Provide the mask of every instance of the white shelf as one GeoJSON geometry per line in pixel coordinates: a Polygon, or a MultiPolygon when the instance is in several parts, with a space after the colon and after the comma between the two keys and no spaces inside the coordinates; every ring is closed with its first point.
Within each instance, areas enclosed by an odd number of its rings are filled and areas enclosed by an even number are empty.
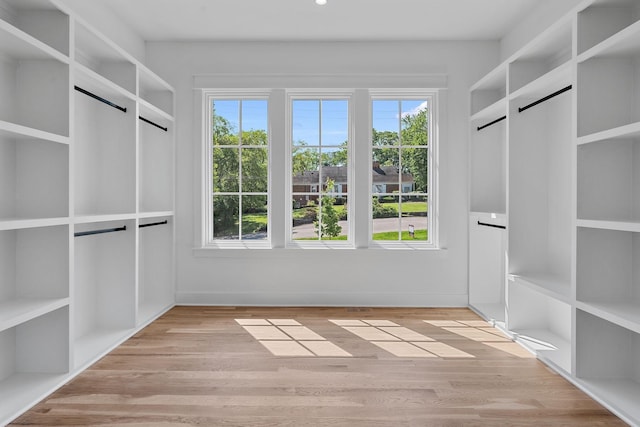
{"type": "Polygon", "coordinates": [[[595,379],[577,379],[577,383],[580,387],[627,423],[631,425],[638,425],[638,420],[640,420],[640,406],[638,403],[640,400],[640,383],[627,379],[605,379],[601,380],[595,379]]]}
{"type": "Polygon", "coordinates": [[[590,59],[598,57],[617,57],[633,55],[640,53],[640,21],[631,25],[595,46],[581,54],[577,58],[578,62],[583,62],[590,59]]]}
{"type": "Polygon", "coordinates": [[[139,65],[139,96],[142,102],[146,105],[153,106],[153,108],[171,118],[174,113],[174,93],[171,86],[146,67],[139,65]]]}
{"type": "Polygon", "coordinates": [[[139,306],[137,316],[137,326],[141,326],[147,324],[151,321],[158,317],[169,309],[173,306],[172,302],[168,304],[161,302],[147,302],[139,306]]]}
{"type": "Polygon", "coordinates": [[[497,104],[506,97],[506,81],[507,69],[506,64],[502,64],[487,75],[471,87],[471,114],[473,117],[477,113],[483,111],[487,108],[497,104]]]}
{"type": "Polygon", "coordinates": [[[0,221],[0,231],[25,229],[64,225],[68,225],[70,222],[68,217],[59,217],[57,218],[44,218],[40,219],[22,218],[8,218],[0,221]]]}
{"type": "Polygon", "coordinates": [[[69,136],[64,136],[48,132],[47,132],[13,123],[0,120],[0,138],[4,136],[16,140],[27,140],[32,139],[68,145],[70,140],[69,136]]]}
{"type": "Polygon", "coordinates": [[[110,351],[134,333],[134,329],[114,329],[100,328],[92,331],[76,339],[73,344],[74,352],[74,369],[84,369],[93,363],[103,355],[110,351]]]}
{"type": "Polygon", "coordinates": [[[611,141],[615,142],[629,140],[627,139],[640,137],[640,122],[636,122],[630,124],[621,126],[592,134],[579,137],[577,143],[579,145],[584,145],[597,142],[607,141],[611,141]]]}
{"type": "Polygon", "coordinates": [[[546,273],[528,273],[524,274],[509,274],[509,279],[514,281],[534,291],[549,297],[568,303],[570,300],[571,288],[569,282],[553,275],[546,273]]]}
{"type": "Polygon", "coordinates": [[[174,215],[174,211],[155,211],[153,212],[140,212],[138,216],[141,219],[159,218],[164,217],[171,217],[174,215]]]}
{"type": "Polygon", "coordinates": [[[501,99],[490,105],[484,108],[471,116],[470,120],[474,123],[473,129],[477,131],[476,127],[482,126],[487,123],[479,123],[482,121],[490,122],[506,115],[507,113],[507,98],[501,98],[501,99]]]}
{"type": "Polygon", "coordinates": [[[558,90],[565,88],[573,83],[573,64],[569,62],[561,65],[555,68],[517,90],[509,95],[509,99],[513,100],[525,98],[542,98],[558,90]]]}
{"type": "Polygon", "coordinates": [[[136,80],[136,66],[132,58],[116,45],[101,34],[76,20],[75,43],[75,61],[90,69],[114,83],[118,86],[135,95],[137,83],[136,80]]]}
{"type": "Polygon", "coordinates": [[[582,302],[578,301],[576,304],[578,308],[593,315],[640,334],[640,301],[636,301],[628,300],[629,301],[607,302],[582,302]]]}
{"type": "Polygon", "coordinates": [[[68,379],[68,374],[47,374],[25,373],[16,373],[5,379],[0,382],[0,400],[3,404],[0,408],[0,425],[7,424],[20,415],[27,409],[31,407],[43,399],[58,387],[65,383],[68,379]]]}
{"type": "Polygon", "coordinates": [[[152,104],[140,98],[138,102],[140,106],[140,112],[145,118],[152,119],[157,119],[169,121],[173,124],[175,120],[174,116],[164,111],[152,104]]]}
{"type": "Polygon", "coordinates": [[[572,20],[566,17],[551,26],[515,54],[509,66],[509,90],[512,94],[555,69],[561,67],[572,59],[572,20]]]}
{"type": "Polygon", "coordinates": [[[69,303],[69,298],[17,298],[17,299],[6,301],[0,301],[0,331],[10,328],[68,305],[69,303]]]}
{"type": "Polygon", "coordinates": [[[602,403],[615,413],[633,425],[637,425],[640,420],[640,367],[637,362],[640,358],[640,334],[620,326],[587,312],[578,309],[576,313],[576,371],[577,383],[582,386],[602,403]]]}
{"type": "Polygon", "coordinates": [[[593,220],[577,219],[577,226],[579,227],[617,231],[636,232],[640,232],[640,222],[636,221],[617,221],[597,220],[593,220]]]}
{"type": "Polygon", "coordinates": [[[504,324],[505,320],[505,305],[502,303],[470,303],[471,307],[489,322],[498,323],[504,324]]]}
{"type": "Polygon", "coordinates": [[[132,220],[136,218],[136,213],[126,213],[124,214],[118,214],[96,215],[89,215],[79,216],[75,217],[73,222],[76,224],[88,224],[101,222],[116,221],[125,221],[132,220]]]}
{"type": "Polygon", "coordinates": [[[69,64],[69,58],[56,50],[30,35],[0,19],[0,51],[5,55],[16,57],[22,59],[54,59],[63,63],[69,64]]]}
{"type": "Polygon", "coordinates": [[[124,97],[132,101],[136,100],[134,93],[129,91],[91,69],[79,63],[74,63],[75,77],[75,84],[87,90],[105,98],[114,97],[118,99],[124,97]]]}
{"type": "Polygon", "coordinates": [[[571,373],[571,343],[553,332],[545,329],[516,329],[511,331],[514,335],[514,340],[536,355],[539,359],[552,364],[561,369],[566,373],[571,373]]]}

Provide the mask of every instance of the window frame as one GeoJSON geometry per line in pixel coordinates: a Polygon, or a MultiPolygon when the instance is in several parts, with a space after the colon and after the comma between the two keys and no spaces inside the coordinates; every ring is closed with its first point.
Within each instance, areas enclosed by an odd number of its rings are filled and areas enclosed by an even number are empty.
{"type": "Polygon", "coordinates": [[[285,120],[286,144],[286,184],[285,199],[289,201],[289,205],[286,210],[286,225],[285,248],[302,248],[317,249],[322,248],[351,249],[355,247],[355,239],[353,219],[355,214],[353,203],[347,203],[347,240],[343,241],[329,240],[292,240],[293,226],[293,214],[291,204],[293,197],[293,171],[292,167],[293,141],[293,100],[347,100],[348,110],[347,173],[347,192],[345,193],[347,200],[354,199],[351,190],[354,184],[354,169],[353,148],[355,131],[354,126],[354,97],[355,91],[350,89],[286,89],[285,120]]]}
{"type": "MultiPolygon", "coordinates": [[[[272,209],[272,184],[271,179],[272,151],[272,133],[270,116],[271,90],[253,90],[231,89],[219,90],[203,90],[204,136],[204,173],[203,180],[204,192],[203,197],[202,248],[225,249],[245,248],[252,249],[271,249],[272,209]],[[267,104],[267,148],[267,238],[262,240],[241,239],[242,232],[240,230],[238,240],[215,239],[213,235],[213,182],[212,178],[213,168],[213,152],[214,146],[212,142],[213,122],[212,106],[214,100],[237,100],[242,101],[265,100],[267,104]]],[[[238,197],[242,199],[243,193],[242,188],[239,187],[238,197]]],[[[240,159],[242,154],[242,148],[240,145],[238,154],[240,159]]],[[[239,176],[239,184],[241,181],[241,176],[239,176]]]]}
{"type": "Polygon", "coordinates": [[[428,212],[427,219],[428,241],[390,240],[373,240],[373,219],[372,215],[373,205],[372,200],[374,196],[373,187],[373,179],[371,170],[368,171],[369,188],[368,207],[369,228],[368,233],[368,247],[376,249],[439,249],[438,214],[438,175],[437,171],[438,155],[439,101],[438,103],[439,90],[435,89],[369,89],[369,116],[370,124],[368,132],[368,152],[369,164],[373,164],[373,100],[425,100],[429,102],[428,119],[428,142],[427,147],[428,165],[427,200],[428,212]]]}

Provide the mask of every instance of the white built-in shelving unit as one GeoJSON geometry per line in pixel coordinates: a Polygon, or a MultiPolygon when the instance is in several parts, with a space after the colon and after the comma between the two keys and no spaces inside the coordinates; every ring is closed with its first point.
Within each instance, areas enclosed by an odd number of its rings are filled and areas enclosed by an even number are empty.
{"type": "Polygon", "coordinates": [[[470,141],[470,166],[469,295],[471,307],[491,321],[504,316],[504,330],[541,359],[630,424],[640,426],[640,210],[640,93],[635,88],[640,86],[640,3],[633,0],[585,0],[471,88],[470,141]],[[497,212],[507,230],[491,228],[481,235],[476,224],[477,216],[497,212]],[[500,233],[507,235],[503,251],[494,250],[500,233]],[[479,281],[475,264],[492,273],[479,281]],[[487,128],[477,127],[503,116],[507,117],[487,128]]]}
{"type": "Polygon", "coordinates": [[[171,86],[122,49],[55,0],[0,0],[0,424],[5,424],[174,305],[174,92],[171,86]]]}

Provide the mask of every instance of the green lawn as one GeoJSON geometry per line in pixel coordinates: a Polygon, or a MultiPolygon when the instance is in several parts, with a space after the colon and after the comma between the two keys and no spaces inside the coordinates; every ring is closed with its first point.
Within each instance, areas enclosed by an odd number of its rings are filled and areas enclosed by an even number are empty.
{"type": "MultiPolygon", "coordinates": [[[[428,233],[426,229],[420,230],[415,230],[414,237],[411,237],[408,231],[402,231],[401,240],[414,241],[424,241],[428,240],[428,233]]],[[[373,240],[377,241],[381,240],[394,241],[398,241],[398,231],[393,231],[389,232],[373,233],[373,240]]]]}
{"type": "MultiPolygon", "coordinates": [[[[414,238],[411,237],[408,231],[403,231],[401,236],[401,240],[416,241],[426,241],[428,238],[428,233],[426,229],[422,230],[415,230],[414,238]]],[[[398,237],[398,231],[393,231],[391,232],[385,232],[377,233],[373,234],[373,240],[378,241],[397,241],[398,237]]],[[[323,238],[322,241],[329,240],[347,240],[347,236],[345,235],[332,238],[323,238]]],[[[294,240],[319,240],[316,238],[300,238],[294,240]]]]}
{"type": "MultiPolygon", "coordinates": [[[[402,210],[403,214],[412,213],[422,213],[427,212],[427,203],[423,202],[403,202],[401,206],[402,206],[402,210]]],[[[400,210],[400,203],[383,203],[380,205],[387,207],[392,207],[398,211],[400,210]]]]}

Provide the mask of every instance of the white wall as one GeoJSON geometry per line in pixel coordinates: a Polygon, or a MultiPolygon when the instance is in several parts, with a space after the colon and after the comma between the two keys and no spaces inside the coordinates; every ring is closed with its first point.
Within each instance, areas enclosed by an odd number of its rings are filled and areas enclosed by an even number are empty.
{"type": "Polygon", "coordinates": [[[176,88],[177,104],[176,136],[177,148],[177,303],[305,305],[404,306],[458,306],[467,304],[467,189],[468,88],[499,62],[499,46],[497,42],[447,42],[313,43],[274,42],[172,43],[147,43],[147,65],[176,88]],[[200,197],[196,190],[197,150],[201,143],[194,132],[193,119],[199,112],[194,110],[193,75],[238,74],[353,74],[389,73],[448,74],[448,84],[445,121],[447,139],[440,142],[440,240],[444,250],[428,251],[359,249],[349,250],[295,250],[291,249],[214,251],[209,257],[194,257],[195,206],[200,197]]]}

